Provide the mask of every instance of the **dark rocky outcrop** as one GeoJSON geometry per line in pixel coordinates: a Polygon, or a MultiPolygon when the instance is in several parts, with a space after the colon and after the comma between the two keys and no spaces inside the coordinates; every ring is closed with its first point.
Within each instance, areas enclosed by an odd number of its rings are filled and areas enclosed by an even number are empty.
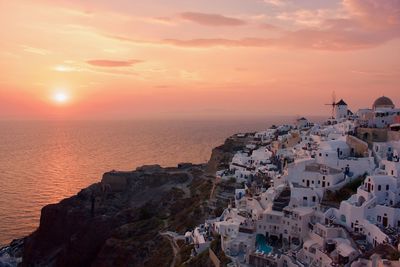
{"type": "Polygon", "coordinates": [[[59,203],[45,206],[42,210],[39,228],[25,239],[22,266],[165,266],[172,261],[173,253],[169,242],[158,232],[166,230],[186,230],[205,219],[204,199],[198,195],[200,191],[210,190],[212,182],[203,176],[205,166],[184,164],[177,168],[162,168],[158,166],[145,166],[131,172],[120,172],[114,171],[105,173],[101,183],[94,184],[83,190],[75,196],[63,200],[59,203]]]}
{"type": "Polygon", "coordinates": [[[207,171],[214,174],[218,170],[224,169],[228,168],[231,161],[235,153],[240,150],[244,149],[249,140],[249,137],[237,137],[235,135],[225,140],[224,144],[213,149],[212,154],[209,161],[207,165],[207,171]]]}
{"type": "MultiPolygon", "coordinates": [[[[177,167],[163,168],[158,165],[143,166],[129,172],[111,171],[104,174],[101,181],[82,190],[76,195],[63,200],[57,204],[46,205],[42,210],[39,228],[19,243],[16,256],[24,255],[20,266],[75,266],[168,266],[175,260],[170,242],[159,232],[166,231],[176,231],[182,233],[203,222],[207,217],[215,215],[215,208],[209,201],[211,190],[215,181],[215,171],[227,167],[235,152],[244,149],[248,137],[232,136],[223,145],[214,149],[207,165],[196,165],[189,163],[181,163],[177,167]]],[[[183,246],[179,260],[187,259],[191,249],[183,246]]],[[[222,185],[218,185],[217,190],[227,191],[222,185]]]]}

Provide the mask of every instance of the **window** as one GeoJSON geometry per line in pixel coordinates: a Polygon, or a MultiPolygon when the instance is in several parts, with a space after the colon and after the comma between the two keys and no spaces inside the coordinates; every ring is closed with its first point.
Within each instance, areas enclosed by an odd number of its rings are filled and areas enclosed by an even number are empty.
{"type": "Polygon", "coordinates": [[[378,185],[378,191],[381,191],[381,185],[378,185]]]}
{"type": "Polygon", "coordinates": [[[377,217],[377,221],[380,222],[381,222],[381,216],[379,214],[377,217]]]}
{"type": "Polygon", "coordinates": [[[312,179],[312,184],[314,184],[314,181],[312,179]]]}
{"type": "Polygon", "coordinates": [[[316,197],[314,195],[312,198],[313,203],[314,202],[316,202],[316,197]]]}
{"type": "Polygon", "coordinates": [[[386,185],[386,190],[389,190],[389,185],[386,185]]]}
{"type": "Polygon", "coordinates": [[[307,200],[308,199],[305,195],[303,198],[303,200],[307,200]]]}

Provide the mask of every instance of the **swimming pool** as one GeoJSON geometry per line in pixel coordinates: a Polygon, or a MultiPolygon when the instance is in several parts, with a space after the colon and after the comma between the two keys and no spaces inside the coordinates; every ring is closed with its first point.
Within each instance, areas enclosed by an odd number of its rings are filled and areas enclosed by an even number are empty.
{"type": "Polygon", "coordinates": [[[271,246],[267,245],[265,236],[261,234],[258,234],[256,237],[256,249],[260,251],[264,252],[264,254],[268,254],[271,253],[273,248],[271,246]]]}

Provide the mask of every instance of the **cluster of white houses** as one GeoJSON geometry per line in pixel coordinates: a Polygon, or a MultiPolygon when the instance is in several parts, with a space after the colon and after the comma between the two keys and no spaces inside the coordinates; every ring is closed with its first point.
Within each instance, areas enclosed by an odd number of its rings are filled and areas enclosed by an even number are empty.
{"type": "MultiPolygon", "coordinates": [[[[234,200],[221,216],[206,223],[208,236],[211,232],[220,234],[222,247],[226,255],[232,259],[232,266],[322,266],[377,266],[386,262],[377,256],[364,258],[364,254],[383,244],[397,249],[400,236],[400,131],[399,133],[400,112],[388,97],[380,97],[374,103],[371,109],[363,109],[353,114],[343,100],[336,103],[334,116],[324,123],[314,124],[303,118],[298,119],[296,125],[284,125],[256,133],[243,151],[239,151],[233,158],[228,169],[219,171],[217,175],[224,179],[234,179],[244,184],[244,188],[236,190],[234,200]],[[355,194],[335,205],[329,197],[336,191],[348,185],[355,186],[355,194]],[[258,176],[268,181],[268,185],[255,183],[258,176]]],[[[192,240],[204,240],[196,243],[198,249],[205,249],[205,239],[199,238],[202,234],[198,227],[192,234],[192,240]]]]}

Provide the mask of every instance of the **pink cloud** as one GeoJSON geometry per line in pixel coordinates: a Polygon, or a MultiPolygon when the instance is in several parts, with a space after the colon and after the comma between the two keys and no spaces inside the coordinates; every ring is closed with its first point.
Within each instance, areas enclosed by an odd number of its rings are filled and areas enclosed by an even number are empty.
{"type": "MultiPolygon", "coordinates": [[[[343,51],[365,49],[375,47],[400,37],[400,0],[389,0],[385,1],[377,0],[343,0],[343,5],[346,9],[340,10],[340,14],[336,14],[332,11],[318,11],[318,19],[312,23],[302,23],[299,29],[291,31],[284,31],[283,29],[270,24],[257,24],[257,26],[268,30],[275,30],[279,36],[273,37],[266,36],[261,33],[253,36],[232,38],[204,36],[190,39],[168,38],[161,40],[137,40],[122,36],[106,36],[111,38],[123,41],[146,45],[166,45],[184,48],[241,47],[274,47],[339,51],[343,51]]],[[[203,25],[214,26],[237,26],[251,23],[246,21],[214,14],[209,14],[190,12],[180,14],[181,18],[195,22],[203,25]]],[[[306,21],[312,16],[308,13],[304,13],[302,18],[306,21]]]]}
{"type": "MultiPolygon", "coordinates": [[[[299,30],[283,32],[281,36],[276,38],[267,38],[259,37],[234,39],[222,38],[202,38],[186,40],[172,39],[165,40],[162,42],[172,45],[182,47],[280,47],[338,51],[354,50],[371,48],[400,37],[400,0],[343,0],[343,4],[348,12],[348,18],[335,17],[333,13],[327,16],[325,11],[321,13],[317,21],[313,24],[320,27],[307,27],[307,25],[299,30]]],[[[272,25],[267,24],[264,28],[271,29],[275,29],[272,25]]]]}
{"type": "Polygon", "coordinates": [[[225,16],[217,14],[210,14],[194,12],[185,12],[180,14],[180,17],[184,19],[185,20],[207,26],[241,26],[246,24],[247,23],[243,20],[239,19],[225,16]]]}
{"type": "Polygon", "coordinates": [[[358,34],[334,31],[306,30],[299,30],[301,31],[291,32],[280,38],[249,38],[237,39],[211,38],[182,40],[176,39],[167,39],[163,41],[166,44],[186,48],[198,48],[221,47],[278,47],[295,48],[320,50],[343,51],[369,48],[375,46],[380,42],[379,40],[371,39],[369,35],[358,34]]]}
{"type": "Polygon", "coordinates": [[[171,45],[180,47],[193,48],[221,47],[264,47],[271,46],[275,43],[273,39],[253,38],[235,39],[213,38],[201,38],[197,39],[182,40],[178,39],[166,39],[161,42],[171,45]]]}
{"type": "Polygon", "coordinates": [[[95,60],[91,60],[85,61],[89,64],[93,66],[102,67],[128,67],[138,63],[143,62],[139,60],[129,60],[125,61],[121,60],[109,60],[101,59],[97,59],[95,60]]]}
{"type": "Polygon", "coordinates": [[[361,21],[372,28],[378,29],[382,29],[395,28],[399,29],[400,25],[400,0],[343,0],[343,4],[350,13],[356,19],[361,21]]]}
{"type": "Polygon", "coordinates": [[[280,29],[280,28],[274,25],[267,23],[263,23],[259,25],[260,28],[266,30],[272,31],[276,31],[280,29]]]}
{"type": "Polygon", "coordinates": [[[280,6],[278,7],[284,6],[286,5],[288,1],[284,0],[263,0],[263,2],[266,2],[264,3],[269,4],[273,6],[280,6]]]}

